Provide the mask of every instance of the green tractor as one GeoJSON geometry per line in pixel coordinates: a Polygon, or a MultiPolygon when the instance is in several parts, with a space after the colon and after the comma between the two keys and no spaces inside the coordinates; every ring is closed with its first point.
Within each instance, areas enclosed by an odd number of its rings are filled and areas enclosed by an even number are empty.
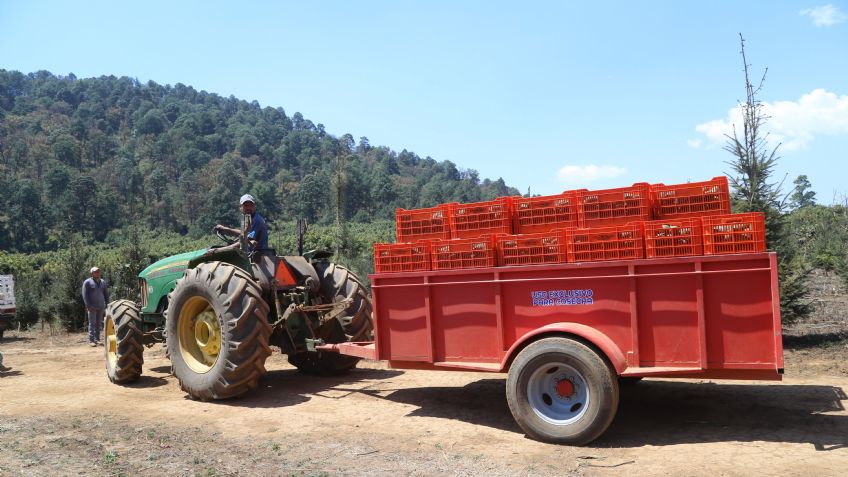
{"type": "MultiPolygon", "coordinates": [[[[241,248],[212,247],[165,258],[149,266],[139,274],[140,303],[120,299],[108,305],[105,317],[105,355],[108,378],[114,383],[122,384],[136,381],[142,373],[144,347],[163,342],[181,388],[194,399],[207,400],[231,398],[254,388],[265,371],[264,364],[274,345],[288,355],[288,361],[305,374],[341,374],[356,366],[359,358],[315,350],[316,345],[336,343],[369,341],[373,340],[372,304],[365,288],[353,272],[330,261],[331,253],[310,251],[302,256],[248,255],[243,238],[241,248]]],[[[232,244],[232,239],[215,232],[223,240],[232,244]]]]}

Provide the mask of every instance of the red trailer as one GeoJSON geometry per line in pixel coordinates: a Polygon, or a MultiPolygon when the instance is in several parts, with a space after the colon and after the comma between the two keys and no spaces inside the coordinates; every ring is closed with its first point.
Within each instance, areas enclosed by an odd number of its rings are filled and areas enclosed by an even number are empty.
{"type": "Polygon", "coordinates": [[[774,252],[744,254],[662,258],[634,260],[371,274],[376,334],[374,342],[318,346],[322,350],[387,361],[393,369],[465,370],[507,373],[507,399],[511,412],[522,429],[533,438],[556,443],[585,444],[603,434],[617,411],[620,381],[644,377],[781,380],[783,363],[776,257],[774,252]]]}

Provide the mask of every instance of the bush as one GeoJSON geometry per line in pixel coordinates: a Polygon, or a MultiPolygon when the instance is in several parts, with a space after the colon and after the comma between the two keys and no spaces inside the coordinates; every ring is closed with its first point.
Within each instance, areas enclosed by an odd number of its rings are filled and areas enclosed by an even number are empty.
{"type": "MultiPolygon", "coordinates": [[[[57,243],[65,244],[59,250],[34,254],[11,254],[0,252],[0,273],[15,275],[16,281],[17,315],[15,325],[19,322],[22,328],[30,327],[40,319],[47,321],[58,321],[69,331],[80,330],[85,321],[84,305],[81,295],[81,283],[89,277],[88,269],[94,265],[100,266],[109,286],[111,300],[124,298],[137,301],[139,292],[137,277],[141,270],[159,259],[176,254],[208,247],[217,243],[218,239],[209,235],[196,239],[170,232],[129,228],[110,232],[103,243],[85,244],[79,236],[57,237],[57,243]]],[[[336,253],[334,260],[355,272],[367,285],[367,275],[373,272],[373,242],[394,242],[394,221],[378,221],[371,223],[351,223],[347,226],[342,253],[336,253]]],[[[269,243],[281,255],[297,255],[297,243],[294,222],[274,222],[269,224],[270,234],[269,243]]],[[[310,225],[305,238],[304,250],[327,250],[335,252],[336,230],[335,225],[310,225]]]]}

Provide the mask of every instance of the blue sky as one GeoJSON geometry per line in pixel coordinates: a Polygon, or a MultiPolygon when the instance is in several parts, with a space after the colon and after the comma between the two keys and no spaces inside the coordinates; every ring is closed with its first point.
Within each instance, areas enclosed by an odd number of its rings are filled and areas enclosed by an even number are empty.
{"type": "Polygon", "coordinates": [[[766,66],[769,74],[760,96],[771,116],[771,135],[783,142],[778,178],[788,173],[787,187],[798,174],[807,174],[823,203],[848,194],[846,167],[848,144],[848,3],[762,1],[662,2],[494,2],[488,1],[366,2],[61,2],[0,0],[0,68],[30,72],[42,69],[76,76],[123,75],[165,84],[184,83],[203,90],[284,107],[289,114],[299,111],[335,135],[367,136],[372,145],[385,145],[478,170],[482,177],[502,178],[523,192],[554,193],[565,189],[616,187],[641,181],[670,183],[709,179],[728,171],[721,137],[733,121],[733,109],[744,94],[738,34],[744,33],[748,60],[757,79],[766,66]]]}

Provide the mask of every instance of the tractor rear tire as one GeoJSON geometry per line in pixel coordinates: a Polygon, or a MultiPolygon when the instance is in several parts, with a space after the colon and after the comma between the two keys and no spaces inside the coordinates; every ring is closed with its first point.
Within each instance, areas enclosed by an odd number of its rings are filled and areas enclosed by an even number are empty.
{"type": "Polygon", "coordinates": [[[352,303],[340,314],[336,316],[336,320],[341,324],[345,335],[345,341],[354,342],[368,341],[373,340],[372,304],[365,287],[355,273],[343,266],[333,263],[328,263],[315,266],[321,278],[320,294],[324,303],[336,303],[347,298],[352,298],[352,303]]]}
{"type": "MultiPolygon", "coordinates": [[[[350,297],[353,301],[333,319],[316,330],[316,334],[327,343],[373,341],[372,303],[365,287],[357,276],[346,267],[330,262],[316,264],[315,268],[320,277],[320,295],[323,303],[337,303],[350,297]]],[[[288,361],[304,374],[330,376],[343,374],[356,366],[360,358],[328,352],[308,352],[288,356],[288,361]]]]}
{"type": "Polygon", "coordinates": [[[143,335],[141,324],[140,312],[136,304],[127,299],[112,301],[107,307],[104,322],[104,352],[106,364],[107,375],[111,382],[118,384],[124,384],[136,381],[142,375],[143,353],[143,335]]]}
{"type": "Polygon", "coordinates": [[[183,390],[193,398],[201,400],[224,399],[240,395],[257,386],[260,378],[266,372],[264,364],[271,352],[268,344],[272,329],[267,320],[269,306],[263,299],[259,285],[247,272],[230,264],[222,262],[208,262],[186,271],[169,296],[169,306],[166,312],[166,344],[173,371],[183,390]]]}
{"type": "Polygon", "coordinates": [[[508,405],[516,421],[529,437],[546,442],[573,445],[584,445],[599,437],[612,422],[618,408],[619,392],[617,376],[608,363],[595,351],[586,345],[573,339],[555,337],[541,339],[530,344],[518,354],[510,368],[507,380],[506,391],[508,405]]]}

